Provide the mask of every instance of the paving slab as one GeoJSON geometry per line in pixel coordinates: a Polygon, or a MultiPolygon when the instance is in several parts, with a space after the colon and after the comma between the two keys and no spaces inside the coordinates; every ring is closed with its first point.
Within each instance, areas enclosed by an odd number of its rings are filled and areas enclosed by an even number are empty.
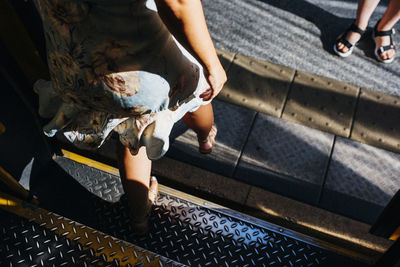
{"type": "Polygon", "coordinates": [[[323,180],[334,138],[332,134],[325,133],[311,128],[262,114],[258,114],[252,130],[235,174],[235,178],[280,194],[301,200],[316,205],[323,180]]]}
{"type": "Polygon", "coordinates": [[[215,122],[218,128],[218,132],[215,145],[212,154],[204,155],[198,152],[198,143],[196,134],[191,129],[183,128],[184,132],[176,134],[176,128],[171,136],[178,136],[172,143],[166,156],[170,157],[174,159],[183,161],[216,173],[230,177],[232,176],[251,126],[253,122],[256,112],[245,108],[216,100],[211,103],[213,103],[215,122]]]}
{"type": "Polygon", "coordinates": [[[351,139],[396,152],[400,154],[400,97],[393,96],[365,89],[362,89],[361,92],[352,132],[351,139]]]}
{"type": "Polygon", "coordinates": [[[217,99],[226,101],[243,106],[261,112],[278,117],[280,117],[286,98],[289,88],[294,76],[295,70],[282,66],[270,63],[242,55],[235,55],[232,63],[227,74],[228,80],[217,99]]]}
{"type": "Polygon", "coordinates": [[[329,167],[320,205],[322,207],[347,216],[353,218],[369,223],[373,223],[385,205],[389,202],[391,198],[400,188],[400,154],[395,153],[350,140],[338,137],[334,146],[331,162],[329,167]]]}
{"type": "Polygon", "coordinates": [[[350,132],[360,88],[352,85],[323,77],[298,71],[295,76],[282,117],[284,119],[290,120],[311,127],[346,137],[350,137],[350,132]]]}

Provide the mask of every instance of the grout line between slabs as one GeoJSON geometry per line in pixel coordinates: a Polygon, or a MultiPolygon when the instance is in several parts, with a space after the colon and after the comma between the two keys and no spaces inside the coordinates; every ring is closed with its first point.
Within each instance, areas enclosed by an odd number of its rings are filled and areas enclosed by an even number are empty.
{"type": "Polygon", "coordinates": [[[284,101],[282,109],[280,114],[278,118],[281,118],[282,119],[283,114],[286,107],[287,103],[290,93],[291,93],[295,78],[298,72],[296,69],[294,73],[291,81],[286,95],[284,101]]]}
{"type": "Polygon", "coordinates": [[[256,112],[253,119],[250,127],[246,138],[241,149],[240,154],[237,161],[234,169],[231,176],[233,178],[235,177],[238,167],[244,152],[244,150],[247,144],[250,137],[250,136],[255,124],[255,122],[259,114],[259,112],[256,112]]]}
{"type": "Polygon", "coordinates": [[[330,150],[329,156],[324,173],[322,182],[316,205],[320,205],[322,199],[324,187],[325,187],[327,177],[329,169],[332,159],[333,154],[337,136],[335,134],[334,136],[331,149],[330,150]]]}

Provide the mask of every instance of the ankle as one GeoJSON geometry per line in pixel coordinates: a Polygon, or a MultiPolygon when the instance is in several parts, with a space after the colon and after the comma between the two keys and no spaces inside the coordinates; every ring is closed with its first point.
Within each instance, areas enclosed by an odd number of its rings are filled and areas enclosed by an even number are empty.
{"type": "Polygon", "coordinates": [[[203,143],[207,141],[212,128],[212,126],[210,126],[209,129],[202,129],[196,132],[197,138],[199,142],[203,142],[203,143]]]}
{"type": "Polygon", "coordinates": [[[391,27],[386,26],[388,25],[384,25],[380,26],[379,23],[376,28],[377,31],[387,31],[391,30],[391,27]]]}
{"type": "Polygon", "coordinates": [[[368,21],[362,21],[357,19],[354,21],[354,25],[355,25],[360,29],[364,31],[365,31],[368,26],[368,21]]]}
{"type": "Polygon", "coordinates": [[[199,143],[207,143],[208,141],[208,136],[204,137],[200,137],[198,134],[197,138],[199,143]]]}
{"type": "Polygon", "coordinates": [[[394,25],[388,21],[383,20],[379,20],[376,25],[375,28],[376,31],[388,31],[392,29],[394,25]]]}

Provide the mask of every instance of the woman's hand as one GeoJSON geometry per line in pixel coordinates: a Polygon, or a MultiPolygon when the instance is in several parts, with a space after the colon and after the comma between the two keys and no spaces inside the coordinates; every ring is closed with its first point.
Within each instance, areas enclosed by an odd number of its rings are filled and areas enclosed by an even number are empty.
{"type": "Polygon", "coordinates": [[[208,70],[204,69],[204,73],[208,83],[211,87],[205,91],[200,96],[204,101],[208,101],[211,100],[217,96],[222,89],[227,79],[226,73],[220,63],[218,62],[217,66],[208,70]]]}

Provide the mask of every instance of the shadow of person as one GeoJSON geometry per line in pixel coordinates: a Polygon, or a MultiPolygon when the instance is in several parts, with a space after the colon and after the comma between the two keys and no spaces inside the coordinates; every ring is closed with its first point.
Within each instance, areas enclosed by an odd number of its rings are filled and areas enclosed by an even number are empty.
{"type": "MultiPolygon", "coordinates": [[[[138,237],[137,229],[133,229],[131,219],[129,215],[129,208],[132,204],[132,198],[128,199],[127,195],[123,192],[122,185],[118,177],[99,171],[87,166],[84,167],[77,165],[72,161],[65,159],[52,161],[35,176],[31,180],[30,188],[32,193],[38,198],[41,207],[45,209],[98,230],[115,237],[136,242],[138,237]]],[[[147,196],[148,189],[139,183],[133,184],[142,195],[133,197],[147,196]]]]}
{"type": "Polygon", "coordinates": [[[107,204],[105,201],[95,196],[75,180],[54,161],[52,161],[47,164],[46,168],[41,168],[35,176],[30,179],[30,190],[38,199],[42,208],[53,212],[86,225],[96,228],[98,222],[95,215],[95,210],[96,202],[102,202],[103,206],[107,204]]]}
{"type": "Polygon", "coordinates": [[[14,178],[22,184],[25,188],[29,188],[29,181],[30,177],[35,176],[37,170],[44,166],[51,160],[51,156],[43,138],[40,133],[38,126],[35,122],[34,116],[29,109],[23,102],[23,100],[16,91],[15,86],[26,86],[22,82],[18,85],[13,84],[1,73],[0,80],[0,121],[4,126],[4,131],[0,136],[0,145],[1,149],[0,158],[0,166],[4,169],[14,178]]]}

